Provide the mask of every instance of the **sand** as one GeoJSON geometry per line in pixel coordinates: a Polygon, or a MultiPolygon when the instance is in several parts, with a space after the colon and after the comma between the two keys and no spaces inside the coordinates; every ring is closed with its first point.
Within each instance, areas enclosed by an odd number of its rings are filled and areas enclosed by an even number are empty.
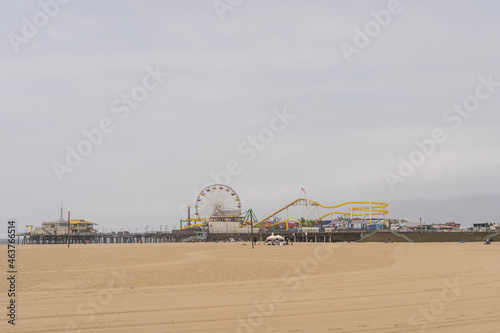
{"type": "MultiPolygon", "coordinates": [[[[297,243],[289,247],[257,246],[253,251],[250,244],[235,243],[73,245],[69,248],[61,245],[17,245],[17,317],[15,327],[7,324],[7,280],[3,278],[0,287],[2,313],[1,332],[497,332],[500,328],[500,248],[498,242],[488,246],[481,243],[406,243],[402,244],[364,243],[297,243]]],[[[5,258],[0,266],[5,275],[7,270],[5,258]]],[[[2,245],[1,250],[6,258],[7,248],[2,245]]]]}

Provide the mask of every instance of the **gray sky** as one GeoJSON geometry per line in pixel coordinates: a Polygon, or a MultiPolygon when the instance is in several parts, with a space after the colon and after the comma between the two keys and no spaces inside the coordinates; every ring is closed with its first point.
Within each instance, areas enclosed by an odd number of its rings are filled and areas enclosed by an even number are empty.
{"type": "MultiPolygon", "coordinates": [[[[158,231],[160,225],[177,226],[182,213],[179,207],[191,203],[195,192],[215,181],[210,172],[220,174],[232,162],[233,177],[219,177],[238,192],[244,209],[253,208],[260,219],[298,197],[302,186],[310,198],[328,205],[351,201],[390,201],[393,217],[416,220],[416,213],[399,209],[397,203],[421,199],[444,200],[464,195],[498,194],[500,175],[499,139],[500,75],[499,61],[500,3],[493,1],[402,1],[390,4],[386,1],[216,1],[71,1],[66,4],[44,0],[50,5],[44,10],[37,1],[4,1],[1,5],[1,76],[0,153],[2,157],[0,220],[16,217],[21,231],[25,224],[41,225],[41,221],[57,218],[60,199],[73,217],[99,223],[99,228],[142,230],[148,225],[158,231]],[[67,162],[68,149],[87,153],[70,167],[67,162]],[[400,157],[415,162],[411,172],[400,172],[400,157]],[[465,103],[472,111],[452,111],[453,105],[465,103]],[[94,144],[89,142],[83,131],[94,133],[94,144]],[[282,121],[274,117],[285,112],[289,118],[282,121]],[[93,130],[101,126],[108,132],[101,135],[93,130]],[[427,152],[414,141],[427,142],[427,152]],[[429,143],[436,128],[439,140],[429,143]]],[[[448,219],[464,222],[458,214],[448,219]]],[[[482,217],[488,219],[499,205],[482,217]]]]}

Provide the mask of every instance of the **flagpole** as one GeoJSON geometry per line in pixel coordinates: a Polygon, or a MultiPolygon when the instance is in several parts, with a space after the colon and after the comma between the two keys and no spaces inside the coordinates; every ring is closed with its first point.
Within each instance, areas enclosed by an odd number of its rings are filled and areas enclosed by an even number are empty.
{"type": "Polygon", "coordinates": [[[70,246],[70,211],[68,211],[68,249],[70,246]]]}
{"type": "Polygon", "coordinates": [[[254,242],[253,225],[253,212],[250,208],[251,215],[250,213],[251,229],[251,235],[252,249],[254,249],[254,242]]]}

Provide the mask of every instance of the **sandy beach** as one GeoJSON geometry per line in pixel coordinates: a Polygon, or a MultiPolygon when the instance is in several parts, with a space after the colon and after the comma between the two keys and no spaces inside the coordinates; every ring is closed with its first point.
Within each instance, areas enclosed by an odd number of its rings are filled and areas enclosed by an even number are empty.
{"type": "MultiPolygon", "coordinates": [[[[496,332],[500,326],[500,247],[498,242],[488,246],[481,243],[403,243],[399,244],[367,243],[297,243],[292,246],[257,246],[252,251],[251,244],[233,243],[195,243],[181,244],[72,245],[69,249],[63,245],[17,245],[16,306],[16,326],[9,325],[5,313],[0,326],[2,332],[496,332]]],[[[8,281],[4,277],[1,284],[2,306],[6,314],[8,281]]],[[[8,271],[5,259],[1,270],[8,271]]],[[[8,252],[4,244],[2,253],[8,252]]]]}

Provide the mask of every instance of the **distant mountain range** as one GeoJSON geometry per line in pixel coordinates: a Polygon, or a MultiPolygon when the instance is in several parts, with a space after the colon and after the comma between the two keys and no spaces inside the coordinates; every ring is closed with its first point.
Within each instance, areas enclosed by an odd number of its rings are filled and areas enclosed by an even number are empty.
{"type": "Polygon", "coordinates": [[[491,222],[500,223],[500,194],[480,194],[476,195],[468,194],[443,200],[418,199],[391,203],[391,218],[402,218],[414,222],[418,222],[421,217],[423,223],[437,223],[454,222],[461,223],[462,227],[469,226],[477,222],[491,222]]]}

